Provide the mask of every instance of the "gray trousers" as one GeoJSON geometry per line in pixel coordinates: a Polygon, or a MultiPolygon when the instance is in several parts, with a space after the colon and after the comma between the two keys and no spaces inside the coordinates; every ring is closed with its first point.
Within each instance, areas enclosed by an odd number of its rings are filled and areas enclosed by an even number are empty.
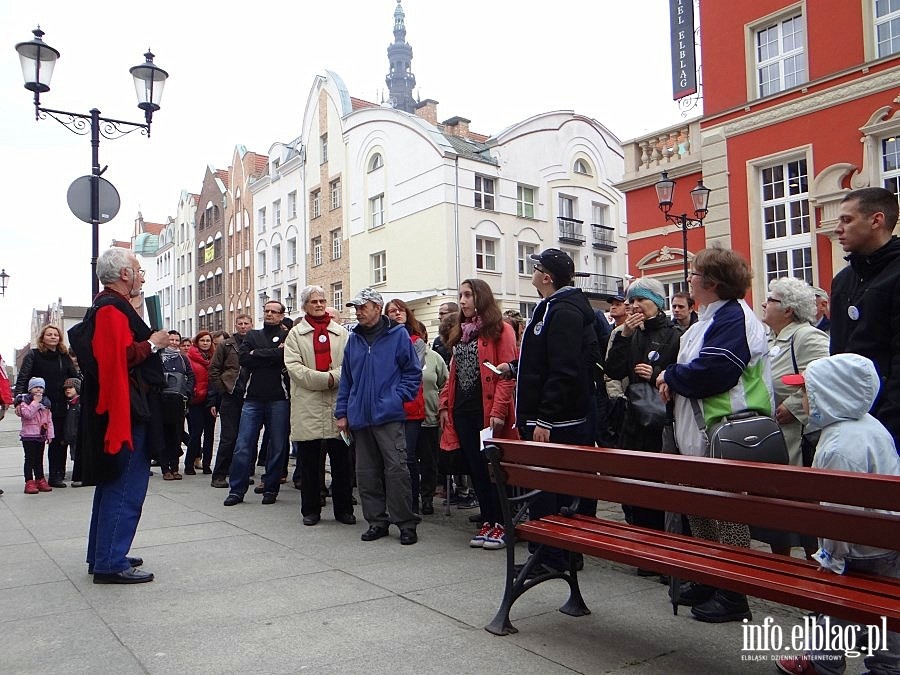
{"type": "Polygon", "coordinates": [[[407,459],[404,425],[401,421],[382,425],[352,429],[356,445],[356,465],[357,483],[363,516],[370,525],[386,528],[391,522],[403,529],[410,528],[415,529],[418,519],[411,509],[411,485],[407,459]]]}
{"type": "MultiPolygon", "coordinates": [[[[900,633],[888,632],[886,637],[887,649],[878,650],[863,660],[869,673],[881,675],[900,673],[900,633]]],[[[893,578],[900,578],[900,551],[880,558],[848,560],[848,570],[893,578]]],[[[844,673],[846,662],[844,655],[840,652],[823,650],[807,654],[818,672],[824,675],[838,675],[844,673]]],[[[851,627],[856,633],[856,645],[863,650],[867,647],[867,630],[864,626],[830,616],[830,626],[851,627]]],[[[825,617],[819,614],[818,623],[824,625],[825,617]]]]}

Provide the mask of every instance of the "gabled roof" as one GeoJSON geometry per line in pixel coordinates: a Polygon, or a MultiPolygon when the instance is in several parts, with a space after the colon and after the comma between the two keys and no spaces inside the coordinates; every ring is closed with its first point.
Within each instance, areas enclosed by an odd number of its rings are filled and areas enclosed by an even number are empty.
{"type": "Polygon", "coordinates": [[[497,161],[489,155],[487,146],[482,142],[478,142],[445,133],[443,136],[460,156],[468,158],[477,161],[494,165],[498,165],[497,161]]]}
{"type": "Polygon", "coordinates": [[[259,154],[254,152],[249,152],[250,158],[250,162],[248,166],[249,171],[248,172],[251,177],[258,177],[264,175],[268,172],[268,156],[259,154]]]}
{"type": "Polygon", "coordinates": [[[131,250],[131,245],[130,241],[122,241],[114,239],[111,244],[111,247],[121,248],[131,250]]]}
{"type": "Polygon", "coordinates": [[[378,104],[358,98],[350,96],[350,99],[353,112],[354,111],[364,108],[379,107],[378,104]]]}
{"type": "Polygon", "coordinates": [[[165,224],[157,223],[153,223],[145,221],[142,224],[144,232],[149,234],[158,235],[162,233],[165,228],[165,224]]]}
{"type": "Polygon", "coordinates": [[[215,171],[215,175],[222,183],[226,190],[230,188],[229,174],[227,170],[217,169],[215,171]]]}

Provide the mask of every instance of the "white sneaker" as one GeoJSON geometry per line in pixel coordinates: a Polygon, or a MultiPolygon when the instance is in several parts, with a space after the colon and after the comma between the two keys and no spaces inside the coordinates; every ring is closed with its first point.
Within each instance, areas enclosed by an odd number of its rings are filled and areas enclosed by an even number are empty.
{"type": "Polygon", "coordinates": [[[503,526],[496,522],[490,531],[484,538],[483,549],[496,550],[505,548],[506,544],[505,539],[505,531],[503,526]]]}
{"type": "Polygon", "coordinates": [[[485,522],[477,534],[469,542],[470,547],[484,547],[487,535],[495,528],[489,522],[485,522]]]}

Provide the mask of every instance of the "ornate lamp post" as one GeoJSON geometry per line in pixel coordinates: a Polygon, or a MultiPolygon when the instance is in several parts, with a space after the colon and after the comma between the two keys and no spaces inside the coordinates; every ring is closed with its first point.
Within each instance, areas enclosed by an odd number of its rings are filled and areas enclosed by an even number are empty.
{"type": "Polygon", "coordinates": [[[711,190],[703,185],[703,181],[699,180],[697,185],[690,193],[694,209],[695,218],[689,218],[685,212],[680,215],[669,214],[674,202],[675,179],[669,179],[667,171],[663,171],[661,179],[655,184],[659,208],[664,214],[665,220],[679,226],[682,232],[683,246],[684,280],[686,287],[689,281],[689,272],[687,238],[687,230],[703,227],[703,221],[708,212],[708,201],[711,190]]]}
{"type": "Polygon", "coordinates": [[[7,287],[10,275],[5,272],[5,267],[0,272],[0,296],[5,296],[5,291],[7,287]]]}
{"type": "Polygon", "coordinates": [[[294,311],[294,298],[293,294],[289,292],[285,299],[285,304],[287,313],[290,314],[294,311]]]}
{"type": "Polygon", "coordinates": [[[44,33],[39,27],[33,31],[34,39],[15,45],[20,59],[26,89],[34,93],[35,120],[50,116],[71,131],[79,135],[90,134],[92,150],[92,170],[90,178],[90,218],[92,229],[92,248],[91,271],[92,297],[99,292],[99,282],[96,276],[96,266],[99,250],[100,196],[100,178],[106,168],[101,169],[99,161],[99,142],[101,136],[113,141],[139,128],[149,138],[153,112],[158,111],[165,82],[169,75],[166,71],[153,64],[154,55],[149,51],[144,55],[145,62],[129,70],[133,78],[138,99],[138,107],[144,111],[145,123],[137,123],[101,117],[98,109],[92,108],[87,115],[40,107],[40,95],[49,91],[52,73],[60,52],[43,42],[44,33]]]}

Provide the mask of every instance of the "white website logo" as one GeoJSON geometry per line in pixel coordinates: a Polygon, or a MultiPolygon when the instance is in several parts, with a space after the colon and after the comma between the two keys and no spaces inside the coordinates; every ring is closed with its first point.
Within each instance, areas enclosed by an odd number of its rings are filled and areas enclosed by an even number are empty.
{"type": "Polygon", "coordinates": [[[793,626],[788,637],[780,625],[776,625],[772,617],[766,617],[761,624],[752,624],[745,618],[742,623],[742,660],[767,660],[766,654],[801,654],[809,652],[840,652],[849,657],[855,657],[863,655],[871,657],[875,652],[887,649],[887,628],[886,617],[881,617],[880,624],[863,626],[832,623],[831,618],[826,616],[818,620],[816,616],[805,616],[802,624],[793,626]],[[755,652],[763,654],[746,654],[755,652]]]}

